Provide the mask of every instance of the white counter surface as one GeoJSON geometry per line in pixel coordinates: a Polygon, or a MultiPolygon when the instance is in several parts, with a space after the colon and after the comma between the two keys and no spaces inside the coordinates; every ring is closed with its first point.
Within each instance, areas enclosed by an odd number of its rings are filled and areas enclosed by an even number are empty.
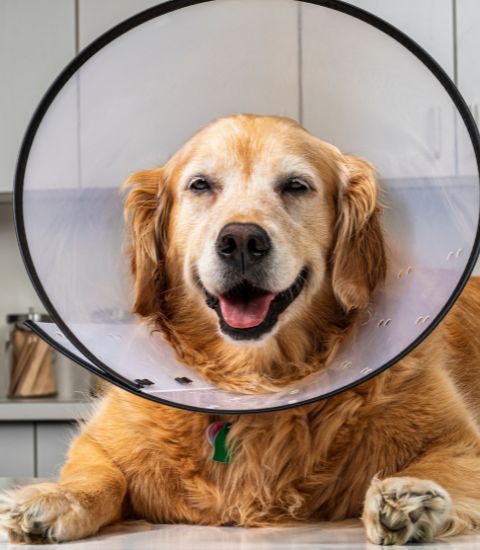
{"type": "MultiPolygon", "coordinates": [[[[94,538],[58,545],[48,545],[43,547],[49,550],[168,550],[330,550],[352,550],[384,548],[366,543],[364,531],[360,522],[342,522],[335,524],[323,524],[294,528],[259,528],[252,529],[228,527],[209,527],[185,525],[152,525],[142,521],[123,524],[106,529],[94,538]]],[[[402,547],[419,550],[424,548],[439,550],[467,550],[480,549],[480,535],[458,537],[442,542],[402,547]]],[[[4,534],[0,533],[0,550],[38,550],[39,545],[9,545],[4,534]]]]}
{"type": "Polygon", "coordinates": [[[0,399],[0,422],[35,421],[73,421],[80,420],[86,417],[91,406],[90,402],[83,400],[64,400],[57,398],[41,398],[7,399],[0,399]]]}
{"type": "MultiPolygon", "coordinates": [[[[143,521],[133,521],[106,527],[95,537],[69,543],[44,545],[45,550],[273,550],[352,550],[386,548],[369,544],[366,540],[365,533],[360,521],[350,521],[334,523],[324,523],[299,527],[259,528],[212,527],[185,525],[153,525],[143,521]]],[[[441,542],[390,548],[442,550],[467,550],[480,549],[480,534],[456,537],[441,542]]],[[[9,544],[5,533],[0,530],[0,550],[38,550],[40,545],[13,545],[9,544]]],[[[22,485],[36,481],[31,479],[14,480],[0,477],[0,490],[14,485],[22,485]]]]}

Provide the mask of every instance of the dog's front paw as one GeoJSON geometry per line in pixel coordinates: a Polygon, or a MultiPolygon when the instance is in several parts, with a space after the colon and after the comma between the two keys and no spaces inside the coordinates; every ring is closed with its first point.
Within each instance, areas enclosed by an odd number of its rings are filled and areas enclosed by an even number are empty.
{"type": "Polygon", "coordinates": [[[93,533],[96,529],[87,511],[76,494],[63,488],[59,485],[54,483],[44,483],[10,491],[0,494],[0,526],[7,531],[10,542],[23,543],[36,543],[59,542],[77,539],[93,533]]]}
{"type": "Polygon", "coordinates": [[[375,544],[389,545],[431,541],[439,532],[446,521],[451,507],[451,501],[447,492],[440,486],[433,481],[407,477],[380,479],[374,478],[366,494],[364,510],[362,517],[369,541],[375,544]]]}

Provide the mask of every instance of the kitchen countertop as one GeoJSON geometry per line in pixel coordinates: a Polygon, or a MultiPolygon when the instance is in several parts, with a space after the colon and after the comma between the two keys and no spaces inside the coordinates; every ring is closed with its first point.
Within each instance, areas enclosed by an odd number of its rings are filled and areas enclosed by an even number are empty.
{"type": "MultiPolygon", "coordinates": [[[[50,550],[153,550],[165,549],[186,550],[334,550],[356,550],[381,548],[367,542],[360,522],[354,521],[298,527],[278,528],[257,528],[211,527],[184,525],[152,525],[142,521],[137,521],[106,528],[98,535],[92,538],[59,545],[54,544],[44,547],[50,550]]],[[[424,548],[432,550],[470,550],[480,547],[480,535],[457,537],[444,542],[410,545],[401,548],[417,549],[424,548]]],[[[5,535],[0,532],[0,550],[12,550],[16,547],[20,550],[38,550],[39,545],[26,545],[16,546],[8,544],[5,535]]]]}
{"type": "Polygon", "coordinates": [[[73,421],[83,419],[87,417],[92,406],[91,402],[84,400],[64,400],[53,397],[47,398],[0,399],[0,422],[31,421],[73,421]]]}
{"type": "MultiPolygon", "coordinates": [[[[381,547],[369,544],[366,540],[364,529],[359,521],[328,523],[296,527],[265,528],[210,527],[186,525],[153,525],[143,521],[132,521],[105,528],[96,537],[59,545],[53,544],[44,547],[49,550],[156,550],[164,549],[187,550],[350,550],[373,549],[381,547]]],[[[465,550],[480,549],[480,534],[449,538],[443,542],[409,545],[401,548],[440,550],[465,550]]],[[[4,533],[0,530],[0,550],[38,550],[39,545],[10,545],[4,533]]],[[[15,484],[25,484],[36,480],[13,480],[0,478],[0,488],[5,488],[15,484]]]]}

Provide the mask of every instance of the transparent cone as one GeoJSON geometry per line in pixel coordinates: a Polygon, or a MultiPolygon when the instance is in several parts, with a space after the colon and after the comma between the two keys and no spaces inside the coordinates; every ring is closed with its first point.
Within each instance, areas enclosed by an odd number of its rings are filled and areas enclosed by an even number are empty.
{"type": "Polygon", "coordinates": [[[55,324],[36,324],[36,330],[83,366],[125,388],[163,403],[194,409],[245,412],[289,407],[331,395],[369,378],[389,366],[418,344],[446,313],[466,281],[477,257],[479,212],[478,139],[468,111],[448,78],[418,47],[372,17],[343,4],[325,6],[284,0],[218,0],[175,10],[175,5],[158,7],[123,24],[82,52],[53,85],[34,116],[21,152],[15,190],[16,219],[20,243],[29,274],[55,324]],[[266,395],[237,395],[222,391],[176,360],[173,351],[158,333],[153,333],[131,315],[132,285],[125,248],[121,185],[132,172],[161,166],[192,134],[214,118],[241,112],[286,115],[298,121],[309,131],[343,151],[368,158],[379,170],[385,208],[383,221],[390,257],[387,281],[357,331],[344,344],[330,367],[284,391],[266,395]],[[472,154],[456,156],[460,147],[472,154]]]}

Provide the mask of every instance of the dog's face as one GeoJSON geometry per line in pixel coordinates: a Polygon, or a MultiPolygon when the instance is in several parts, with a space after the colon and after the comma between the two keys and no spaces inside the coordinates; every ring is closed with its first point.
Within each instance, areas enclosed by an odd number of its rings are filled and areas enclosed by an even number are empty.
{"type": "Polygon", "coordinates": [[[383,278],[385,269],[382,238],[377,219],[376,186],[371,166],[364,161],[343,155],[334,147],[317,139],[290,119],[241,115],[218,120],[199,132],[161,169],[136,174],[127,182],[136,184],[127,201],[127,209],[132,210],[133,264],[136,286],[135,310],[143,316],[153,316],[161,305],[160,294],[181,288],[183,299],[195,306],[195,312],[217,323],[219,337],[241,344],[265,342],[285,326],[310,314],[316,297],[330,293],[344,311],[364,307],[377,283],[383,278]]]}
{"type": "Polygon", "coordinates": [[[178,253],[183,259],[183,276],[190,290],[216,313],[221,333],[227,338],[242,342],[262,339],[274,333],[278,327],[306,308],[310,297],[319,287],[325,275],[328,251],[331,243],[335,209],[331,190],[333,171],[329,156],[314,149],[308,135],[300,128],[270,119],[251,120],[242,124],[236,119],[224,119],[203,131],[190,145],[176,184],[174,218],[171,235],[178,253]]]}

